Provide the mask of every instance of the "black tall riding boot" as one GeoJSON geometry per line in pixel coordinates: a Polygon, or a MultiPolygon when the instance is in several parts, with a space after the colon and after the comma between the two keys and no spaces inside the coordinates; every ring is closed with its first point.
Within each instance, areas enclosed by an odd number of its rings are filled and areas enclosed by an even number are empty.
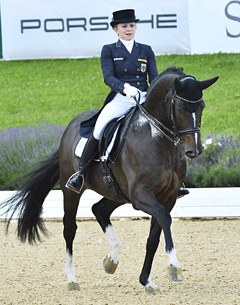
{"type": "Polygon", "coordinates": [[[184,186],[180,188],[178,192],[178,196],[177,197],[178,199],[184,196],[189,194],[189,191],[184,187],[186,186],[184,186]]]}
{"type": "Polygon", "coordinates": [[[80,193],[81,190],[84,183],[84,175],[87,170],[88,166],[90,165],[94,158],[97,152],[98,148],[98,143],[99,141],[94,138],[92,134],[86,143],[81,156],[79,166],[79,171],[73,174],[68,180],[66,184],[66,187],[76,192],[76,193],[80,193]]]}

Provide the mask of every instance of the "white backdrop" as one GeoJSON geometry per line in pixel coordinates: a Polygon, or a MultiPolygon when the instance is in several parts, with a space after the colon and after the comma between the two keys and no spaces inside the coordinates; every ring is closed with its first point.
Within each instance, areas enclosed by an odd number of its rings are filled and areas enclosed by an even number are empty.
{"type": "Polygon", "coordinates": [[[240,0],[193,0],[189,0],[189,22],[191,45],[191,53],[215,53],[222,52],[229,53],[233,52],[236,53],[240,52],[240,0]]]}
{"type": "Polygon", "coordinates": [[[7,60],[16,59],[61,58],[78,58],[99,56],[103,45],[116,41],[117,37],[109,25],[113,11],[128,8],[134,8],[137,16],[140,20],[137,31],[136,40],[151,45],[157,55],[164,54],[234,52],[240,52],[240,0],[159,0],[144,1],[140,0],[121,0],[121,2],[114,0],[94,0],[90,2],[86,0],[79,1],[75,0],[0,0],[1,6],[2,40],[3,58],[7,60]]]}

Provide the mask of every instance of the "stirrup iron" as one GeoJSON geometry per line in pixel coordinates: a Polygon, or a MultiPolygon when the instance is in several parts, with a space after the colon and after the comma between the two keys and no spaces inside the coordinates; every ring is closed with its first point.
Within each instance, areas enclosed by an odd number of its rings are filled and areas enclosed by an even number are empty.
{"type": "Polygon", "coordinates": [[[80,193],[84,184],[84,175],[79,171],[77,172],[76,172],[72,175],[70,177],[67,182],[66,181],[65,187],[77,193],[77,194],[81,194],[80,193]],[[72,180],[76,179],[74,180],[81,179],[82,179],[81,184],[82,185],[78,184],[78,181],[73,181],[72,183],[72,180]]]}

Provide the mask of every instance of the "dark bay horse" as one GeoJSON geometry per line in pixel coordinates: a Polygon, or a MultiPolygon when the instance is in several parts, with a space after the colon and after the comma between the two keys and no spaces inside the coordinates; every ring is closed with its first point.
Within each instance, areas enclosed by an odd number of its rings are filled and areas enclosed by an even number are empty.
{"type": "Polygon", "coordinates": [[[118,256],[121,243],[110,221],[111,214],[118,207],[128,202],[136,209],[141,210],[151,216],[151,223],[149,236],[147,240],[145,259],[139,280],[147,291],[154,292],[155,286],[151,281],[150,274],[155,253],[158,247],[161,231],[164,235],[169,278],[176,281],[182,280],[181,267],[177,258],[171,232],[171,212],[177,199],[178,190],[182,184],[186,171],[186,157],[195,158],[201,154],[202,150],[200,131],[201,118],[204,105],[201,92],[217,81],[218,77],[202,81],[198,81],[192,76],[184,74],[181,68],[170,67],[161,73],[150,87],[144,105],[137,108],[134,113],[124,143],[118,156],[114,163],[108,164],[122,194],[117,198],[103,181],[101,167],[97,161],[92,163],[85,178],[85,184],[81,194],[76,194],[65,187],[66,180],[78,169],[78,159],[75,155],[75,148],[80,138],[79,129],[79,123],[91,116],[94,112],[83,113],[74,118],[67,127],[62,137],[59,149],[47,159],[39,164],[25,179],[21,187],[14,196],[1,204],[8,216],[7,227],[16,213],[18,217],[18,236],[21,241],[32,243],[41,240],[41,233],[48,235],[41,216],[43,203],[46,196],[59,180],[64,199],[64,216],[63,220],[64,228],[63,234],[65,239],[67,256],[65,270],[68,280],[68,288],[72,290],[80,288],[75,275],[73,260],[73,241],[77,230],[76,215],[81,195],[87,187],[104,196],[101,200],[93,205],[92,210],[103,231],[107,236],[112,249],[111,253],[104,259],[105,272],[114,273],[119,261],[118,256]]]}

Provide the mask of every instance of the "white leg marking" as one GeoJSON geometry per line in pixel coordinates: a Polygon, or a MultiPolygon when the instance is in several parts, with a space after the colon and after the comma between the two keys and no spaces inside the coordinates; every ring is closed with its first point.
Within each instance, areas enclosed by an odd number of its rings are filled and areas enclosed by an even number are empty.
{"type": "Polygon", "coordinates": [[[74,268],[72,256],[70,255],[68,251],[67,250],[67,254],[65,268],[65,274],[66,274],[68,279],[68,283],[73,283],[71,282],[77,283],[77,280],[75,274],[75,268],[74,268]]]}
{"type": "Polygon", "coordinates": [[[177,268],[180,268],[181,266],[180,262],[178,260],[176,255],[176,251],[174,247],[170,252],[166,252],[166,253],[168,260],[168,266],[172,265],[173,266],[177,268]]]}
{"type": "Polygon", "coordinates": [[[112,249],[111,254],[110,252],[109,257],[116,265],[119,261],[118,256],[121,246],[121,242],[112,225],[108,225],[106,229],[105,233],[108,238],[109,243],[112,249]]]}
{"type": "Polygon", "coordinates": [[[147,284],[145,286],[146,289],[155,289],[153,290],[158,289],[158,286],[152,282],[151,277],[150,279],[150,275],[147,281],[147,284]]]}

